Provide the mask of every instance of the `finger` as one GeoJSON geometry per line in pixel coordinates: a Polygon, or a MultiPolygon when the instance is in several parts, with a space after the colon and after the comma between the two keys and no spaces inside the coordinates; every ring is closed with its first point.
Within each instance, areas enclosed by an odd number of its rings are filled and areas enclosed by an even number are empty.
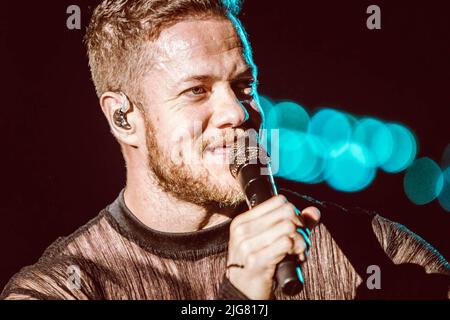
{"type": "Polygon", "coordinates": [[[311,242],[309,238],[303,230],[299,228],[295,234],[290,236],[294,240],[294,245],[292,249],[289,253],[290,254],[295,255],[293,254],[298,255],[306,253],[309,249],[311,245],[311,242]]]}
{"type": "Polygon", "coordinates": [[[300,215],[307,228],[311,230],[312,229],[319,223],[320,218],[321,214],[319,209],[313,206],[311,206],[306,208],[301,211],[300,215]]]}
{"type": "Polygon", "coordinates": [[[268,212],[273,210],[287,203],[287,199],[285,196],[281,195],[276,195],[278,196],[273,197],[266,201],[256,206],[247,212],[240,215],[235,219],[240,219],[240,223],[248,222],[248,221],[256,219],[260,217],[268,212]]]}
{"type": "MultiPolygon", "coordinates": [[[[269,246],[280,238],[283,237],[291,237],[294,242],[299,241],[304,242],[303,237],[297,233],[298,226],[293,223],[289,220],[284,220],[279,222],[274,226],[265,230],[265,231],[260,233],[255,236],[250,237],[250,236],[243,240],[240,245],[242,253],[245,256],[256,252],[261,250],[269,246]]],[[[301,247],[302,245],[305,249],[306,245],[303,244],[296,245],[301,247]]]]}
{"type": "Polygon", "coordinates": [[[248,256],[246,263],[252,268],[275,267],[288,253],[292,249],[293,243],[292,238],[285,236],[279,238],[270,245],[257,252],[254,253],[248,256]]]}
{"type": "Polygon", "coordinates": [[[305,262],[306,260],[306,253],[301,253],[300,255],[299,253],[299,258],[300,262],[305,262]]]}
{"type": "Polygon", "coordinates": [[[304,227],[306,226],[303,222],[302,218],[296,214],[295,210],[296,210],[295,206],[288,202],[282,206],[275,209],[259,217],[259,218],[250,220],[240,225],[244,230],[245,228],[246,237],[251,237],[260,234],[265,231],[273,228],[277,224],[285,220],[290,221],[298,227],[304,227]]]}

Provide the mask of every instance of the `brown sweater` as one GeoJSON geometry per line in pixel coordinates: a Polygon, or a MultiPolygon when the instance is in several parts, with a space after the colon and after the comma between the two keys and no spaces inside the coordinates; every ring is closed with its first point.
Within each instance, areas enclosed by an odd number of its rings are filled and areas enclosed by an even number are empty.
{"type": "MultiPolygon", "coordinates": [[[[24,268],[11,279],[0,295],[0,299],[246,299],[224,276],[226,263],[229,222],[198,232],[178,234],[163,233],[150,229],[141,223],[125,205],[122,191],[117,199],[92,220],[68,237],[57,239],[45,252],[36,264],[24,268]],[[71,276],[76,268],[80,271],[79,284],[71,276]]],[[[320,202],[287,190],[279,190],[299,208],[314,204],[322,211],[322,222],[314,229],[311,236],[312,246],[307,261],[302,267],[305,287],[299,295],[292,297],[285,296],[277,289],[274,293],[275,299],[383,299],[400,298],[405,299],[430,298],[449,299],[450,267],[441,255],[422,239],[400,224],[361,210],[348,210],[331,203],[320,202]],[[373,264],[380,267],[381,289],[367,289],[366,280],[373,274],[366,269],[373,264]]],[[[241,206],[237,212],[243,212],[247,209],[241,206]]]]}

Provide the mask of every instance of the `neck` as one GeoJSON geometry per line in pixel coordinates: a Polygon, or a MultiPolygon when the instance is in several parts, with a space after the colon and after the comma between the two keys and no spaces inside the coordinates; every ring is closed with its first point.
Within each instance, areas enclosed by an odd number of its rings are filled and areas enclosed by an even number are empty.
{"type": "Polygon", "coordinates": [[[141,170],[129,170],[133,168],[128,168],[127,177],[127,184],[125,190],[124,197],[126,205],[139,220],[148,227],[157,231],[173,233],[192,232],[209,228],[229,220],[233,210],[229,208],[221,209],[222,211],[214,210],[181,200],[168,193],[161,190],[156,182],[154,177],[150,176],[145,168],[141,168],[141,170]]]}

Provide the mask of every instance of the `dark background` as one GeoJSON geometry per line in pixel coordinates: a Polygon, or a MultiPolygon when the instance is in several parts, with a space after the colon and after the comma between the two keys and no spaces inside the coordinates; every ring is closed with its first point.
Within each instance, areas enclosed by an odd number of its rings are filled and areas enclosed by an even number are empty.
{"type": "MultiPolygon", "coordinates": [[[[113,200],[124,185],[125,169],[120,152],[101,113],[90,77],[82,38],[95,1],[59,1],[2,3],[0,25],[1,70],[0,129],[2,135],[0,225],[0,288],[21,267],[35,262],[47,246],[59,236],[67,235],[96,215],[104,207],[113,200]],[[82,30],[71,31],[66,28],[66,8],[72,4],[80,5],[82,13],[82,30]]],[[[261,93],[275,99],[293,99],[311,112],[321,106],[335,107],[357,115],[370,115],[388,121],[402,122],[416,133],[419,144],[418,157],[428,156],[439,163],[443,152],[450,139],[449,127],[450,21],[444,1],[344,1],[268,1],[246,0],[242,17],[254,49],[254,56],[260,70],[261,93]],[[382,12],[382,30],[371,31],[366,28],[366,8],[372,4],[380,5],[382,12]]],[[[373,184],[362,192],[349,194],[336,191],[324,185],[300,185],[300,191],[322,200],[330,200],[345,205],[356,205],[378,211],[388,218],[401,222],[425,238],[446,257],[450,259],[450,245],[448,241],[450,214],[445,212],[436,201],[424,206],[414,206],[403,193],[403,173],[393,175],[379,172],[373,184]]]]}

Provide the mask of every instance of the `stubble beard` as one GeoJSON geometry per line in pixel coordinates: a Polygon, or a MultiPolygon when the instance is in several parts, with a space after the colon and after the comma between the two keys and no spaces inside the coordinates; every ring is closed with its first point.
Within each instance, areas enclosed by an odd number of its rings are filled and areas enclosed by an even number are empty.
{"type": "Polygon", "coordinates": [[[180,200],[188,202],[210,209],[235,208],[245,200],[245,196],[241,189],[237,185],[231,186],[225,186],[218,183],[214,183],[214,179],[204,166],[199,162],[198,169],[195,173],[192,168],[183,161],[179,164],[175,163],[163,150],[159,144],[156,137],[156,131],[148,116],[145,117],[146,127],[146,139],[148,159],[148,165],[150,172],[154,177],[156,182],[161,190],[180,200]]]}

